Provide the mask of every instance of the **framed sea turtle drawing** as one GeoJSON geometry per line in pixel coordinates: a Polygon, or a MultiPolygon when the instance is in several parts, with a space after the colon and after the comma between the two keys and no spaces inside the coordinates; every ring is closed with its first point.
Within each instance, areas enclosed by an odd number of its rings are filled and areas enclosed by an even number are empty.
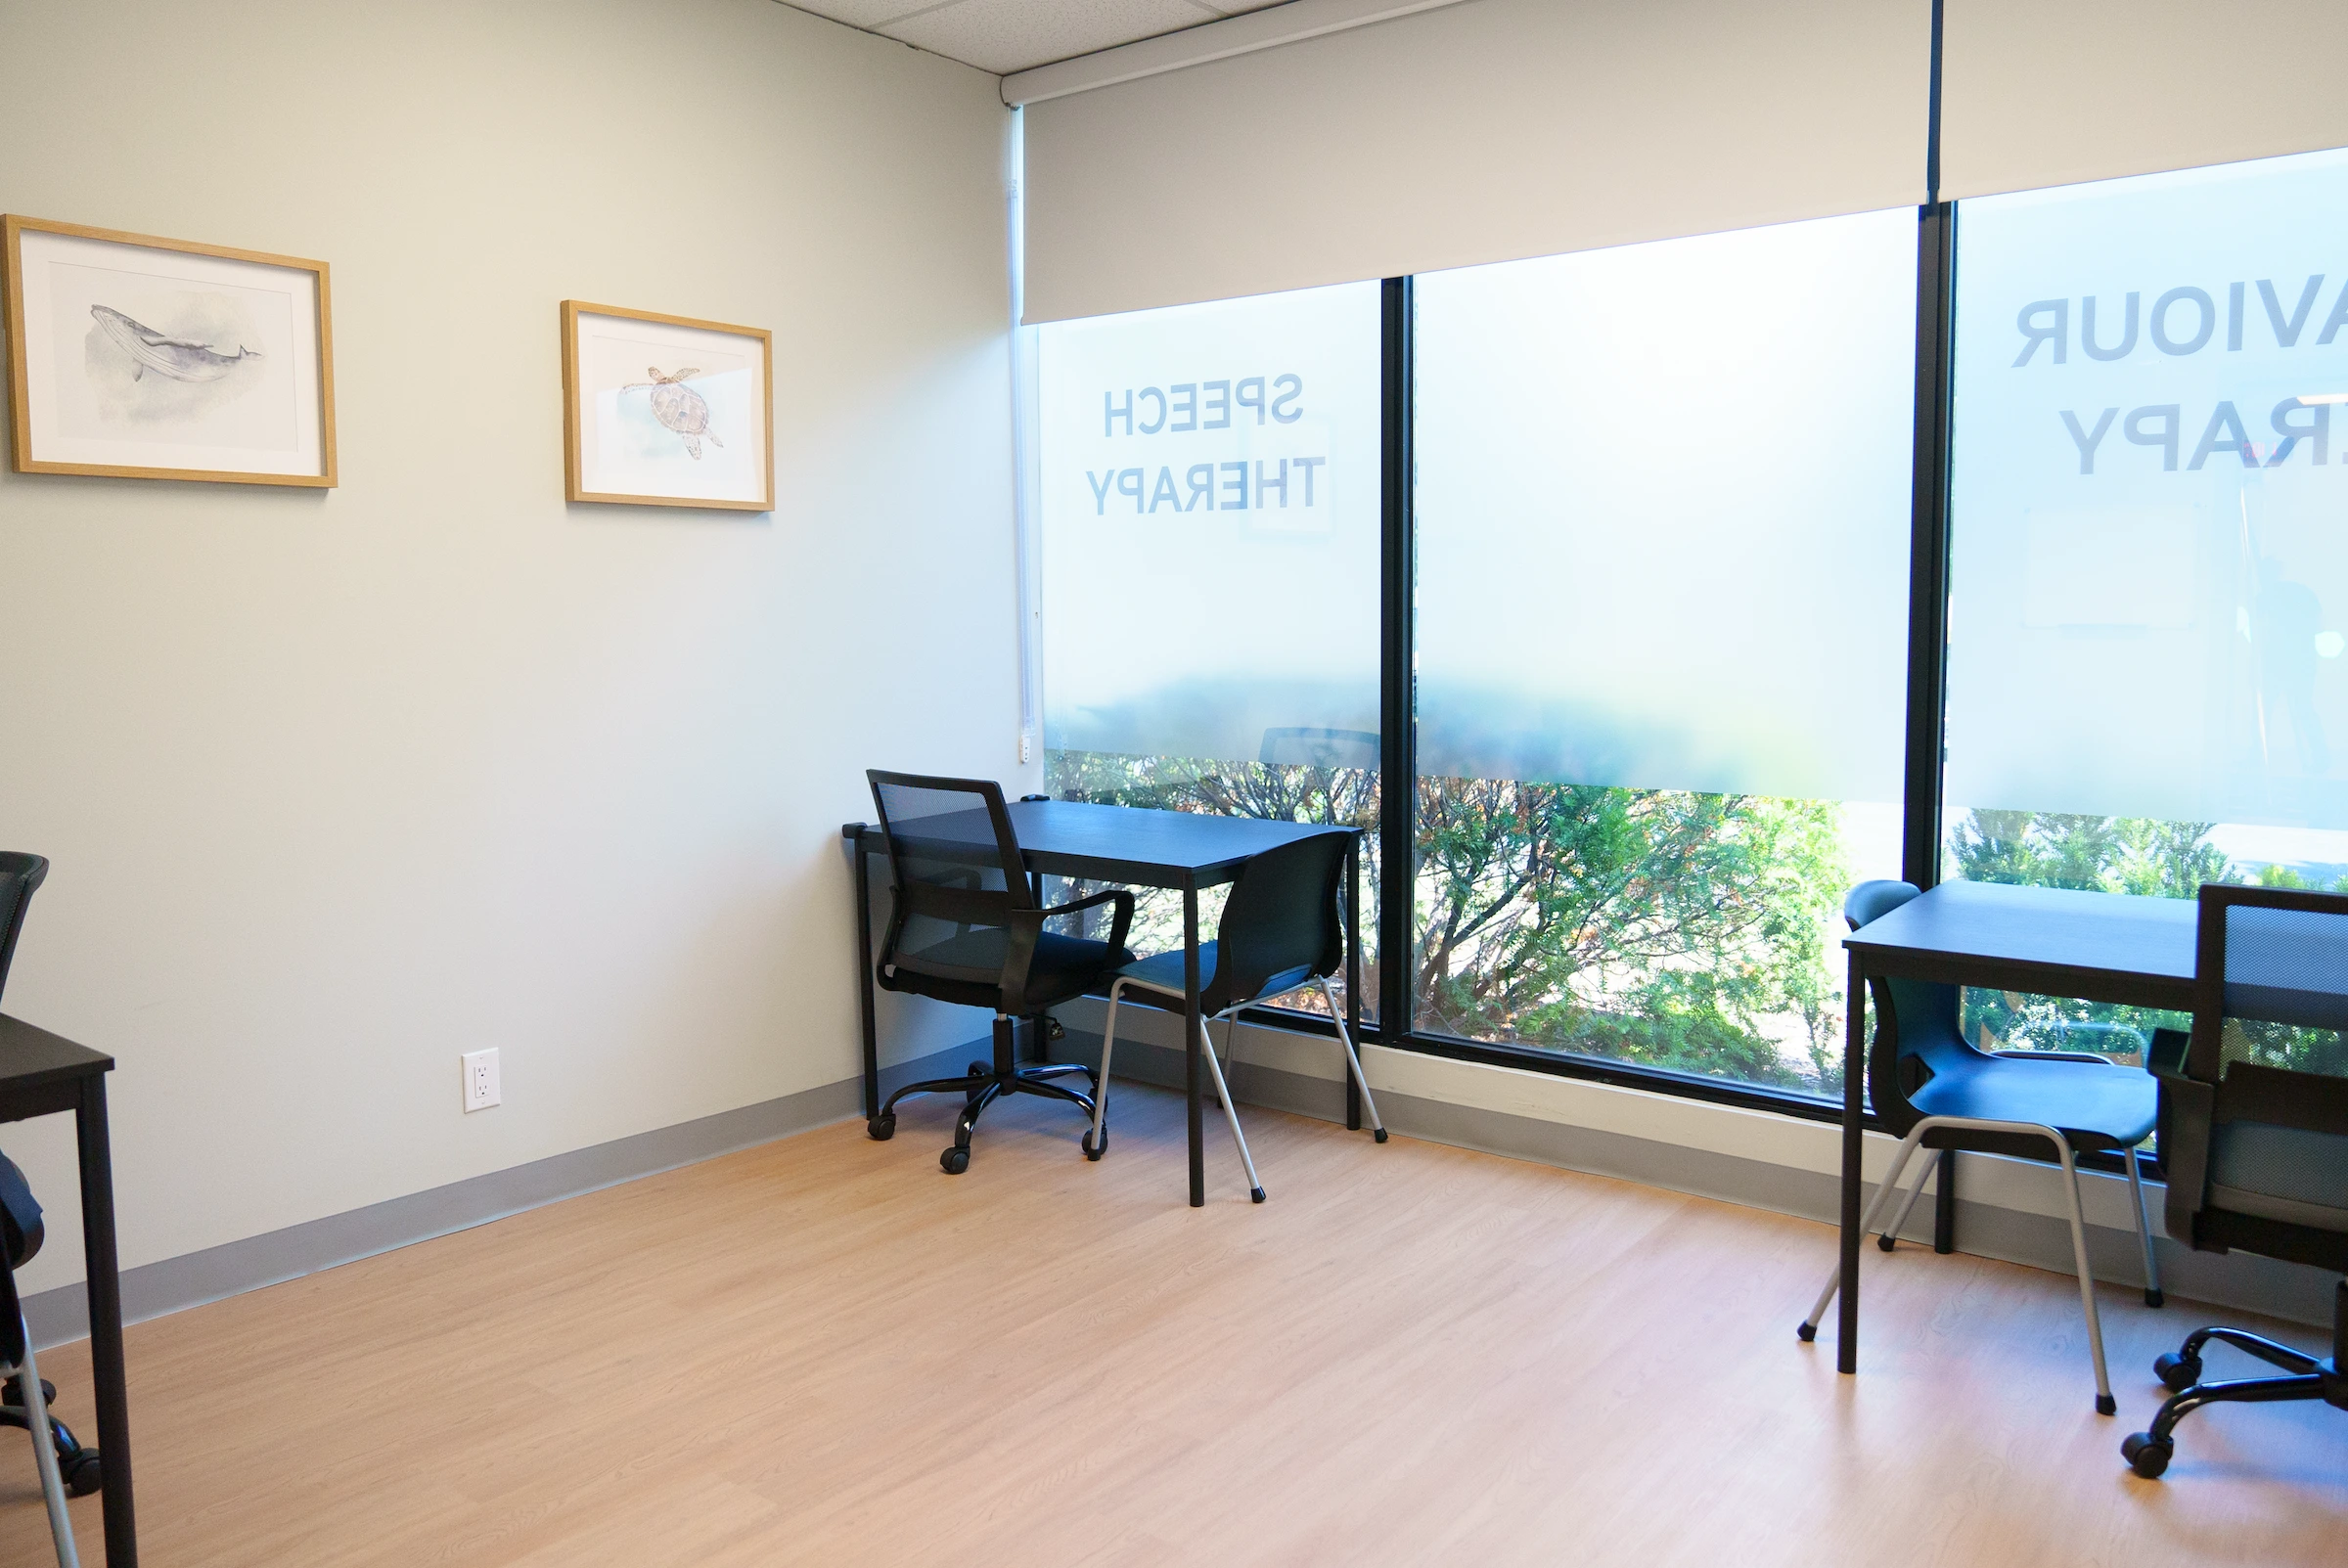
{"type": "Polygon", "coordinates": [[[9,215],[0,218],[0,294],[5,296],[12,462],[17,471],[321,487],[337,484],[329,275],[326,262],[9,215]]]}
{"type": "Polygon", "coordinates": [[[574,301],[562,303],[566,491],[570,501],[772,512],[773,506],[771,334],[765,330],[574,301]]]}

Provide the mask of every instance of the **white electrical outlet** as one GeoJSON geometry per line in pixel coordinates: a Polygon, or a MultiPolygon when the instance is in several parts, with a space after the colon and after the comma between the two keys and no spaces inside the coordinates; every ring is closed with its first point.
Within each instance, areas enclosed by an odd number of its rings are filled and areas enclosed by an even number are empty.
{"type": "Polygon", "coordinates": [[[462,1054],[461,1059],[463,1078],[464,1110],[468,1113],[498,1105],[501,1101],[499,1053],[495,1048],[462,1054]]]}

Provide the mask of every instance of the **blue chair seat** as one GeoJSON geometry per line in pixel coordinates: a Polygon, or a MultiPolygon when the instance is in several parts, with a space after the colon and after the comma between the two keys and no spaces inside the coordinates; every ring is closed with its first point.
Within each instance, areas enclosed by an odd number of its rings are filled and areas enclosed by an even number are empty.
{"type": "Polygon", "coordinates": [[[2157,1081],[2147,1071],[2090,1062],[2000,1056],[1947,1065],[1908,1098],[1921,1115],[2051,1125],[2077,1148],[2131,1148],[2149,1138],[2157,1121],[2157,1081]]]}

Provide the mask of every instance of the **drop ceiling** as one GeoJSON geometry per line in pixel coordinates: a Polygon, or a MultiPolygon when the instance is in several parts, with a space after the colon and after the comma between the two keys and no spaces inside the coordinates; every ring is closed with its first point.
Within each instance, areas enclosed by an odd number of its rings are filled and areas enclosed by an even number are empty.
{"type": "Polygon", "coordinates": [[[1000,75],[1206,23],[1230,16],[1268,9],[1284,0],[786,0],[794,7],[926,50],[1000,75]]]}

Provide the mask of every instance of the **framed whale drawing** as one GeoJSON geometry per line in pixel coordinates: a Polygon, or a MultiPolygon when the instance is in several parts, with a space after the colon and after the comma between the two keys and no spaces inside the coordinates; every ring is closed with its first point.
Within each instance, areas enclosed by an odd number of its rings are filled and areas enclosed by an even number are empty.
{"type": "Polygon", "coordinates": [[[328,265],[323,262],[9,215],[1,218],[12,462],[17,471],[324,487],[337,483],[328,265]]]}
{"type": "Polygon", "coordinates": [[[765,330],[574,301],[562,303],[566,491],[569,501],[772,512],[772,335],[765,330]]]}

